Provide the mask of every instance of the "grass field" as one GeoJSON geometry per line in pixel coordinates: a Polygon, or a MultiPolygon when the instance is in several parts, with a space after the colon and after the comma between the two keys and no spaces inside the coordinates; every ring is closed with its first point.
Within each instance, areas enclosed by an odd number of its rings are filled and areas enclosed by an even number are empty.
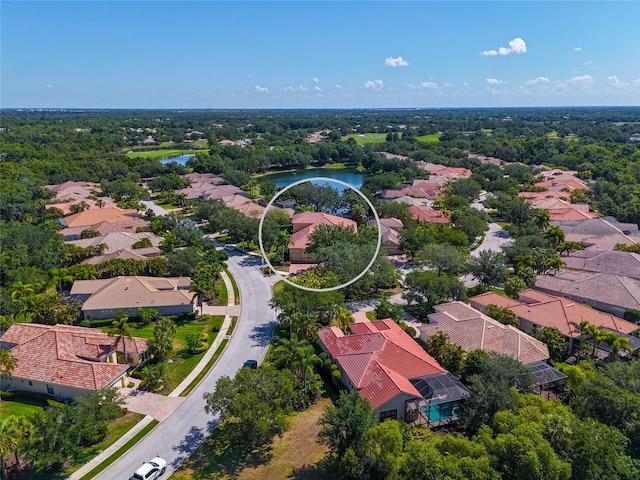
{"type": "Polygon", "coordinates": [[[277,480],[295,479],[300,480],[313,480],[333,477],[325,471],[322,460],[327,451],[325,447],[317,442],[317,435],[320,429],[318,421],[328,406],[332,405],[331,398],[321,398],[319,402],[305,411],[292,415],[289,429],[281,438],[275,437],[272,443],[265,448],[258,451],[248,451],[232,444],[228,429],[223,427],[215,430],[195,453],[172,475],[172,479],[210,478],[230,480],[258,480],[262,479],[277,480]]]}
{"type": "Polygon", "coordinates": [[[439,142],[440,140],[440,134],[429,134],[427,135],[418,136],[414,137],[420,142],[427,143],[432,143],[439,142]]]}
{"type": "Polygon", "coordinates": [[[126,154],[130,158],[153,159],[162,159],[166,158],[175,157],[185,154],[192,154],[200,152],[203,152],[203,150],[192,150],[170,149],[160,149],[158,150],[134,151],[126,154]]]}
{"type": "Polygon", "coordinates": [[[24,399],[17,401],[3,399],[0,403],[0,419],[4,419],[10,416],[28,416],[44,409],[42,405],[38,403],[32,403],[24,399]]]}
{"type": "Polygon", "coordinates": [[[356,141],[358,145],[364,145],[370,143],[384,143],[386,140],[387,133],[366,133],[364,134],[351,134],[343,137],[342,140],[346,141],[347,139],[352,138],[356,141]]]}

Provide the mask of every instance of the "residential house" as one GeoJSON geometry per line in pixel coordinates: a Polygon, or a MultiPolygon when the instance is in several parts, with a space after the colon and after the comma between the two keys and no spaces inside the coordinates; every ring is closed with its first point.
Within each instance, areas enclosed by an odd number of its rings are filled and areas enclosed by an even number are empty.
{"type": "MultiPolygon", "coordinates": [[[[547,293],[568,298],[576,302],[588,304],[595,308],[607,312],[622,318],[628,309],[640,310],[640,281],[626,276],[582,271],[564,270],[552,276],[539,276],[534,289],[547,293]]],[[[636,262],[635,267],[639,267],[636,262]]]]}
{"type": "Polygon", "coordinates": [[[137,217],[137,210],[133,209],[122,209],[115,207],[106,207],[101,209],[87,210],[67,216],[59,220],[63,228],[70,228],[83,227],[88,228],[96,224],[107,221],[112,222],[116,222],[129,221],[137,217]]]}
{"type": "Polygon", "coordinates": [[[567,269],[626,276],[631,278],[640,279],[640,254],[617,250],[603,251],[592,249],[575,251],[569,256],[563,258],[567,269]]]}
{"type": "Polygon", "coordinates": [[[44,187],[54,193],[54,200],[60,202],[86,199],[90,196],[101,192],[103,187],[98,183],[92,182],[68,181],[61,184],[47,185],[44,187]]]}
{"type": "MultiPolygon", "coordinates": [[[[387,251],[387,255],[396,255],[400,253],[400,231],[405,227],[401,220],[394,218],[380,218],[380,223],[382,242],[387,251]]],[[[377,225],[376,219],[368,220],[367,226],[377,225]]]]}
{"type": "Polygon", "coordinates": [[[134,244],[144,239],[148,239],[151,243],[152,247],[159,247],[164,239],[161,237],[149,232],[125,233],[127,232],[115,232],[108,234],[84,239],[68,241],[67,243],[76,245],[83,248],[96,247],[100,245],[105,245],[106,252],[116,252],[120,250],[131,249],[134,244]]]}
{"type": "Polygon", "coordinates": [[[75,200],[71,200],[67,199],[65,202],[52,203],[45,205],[45,209],[57,208],[62,211],[63,215],[67,216],[72,214],[72,208],[76,205],[80,205],[83,201],[86,206],[85,210],[90,210],[104,208],[115,208],[116,204],[110,197],[103,197],[97,200],[89,199],[90,198],[75,200]]]}
{"type": "Polygon", "coordinates": [[[73,283],[70,295],[82,302],[81,312],[85,319],[104,319],[116,317],[119,311],[124,310],[132,317],[138,317],[138,307],[151,307],[156,309],[160,315],[175,315],[194,312],[194,306],[193,296],[189,291],[192,281],[187,277],[155,277],[133,276],[121,276],[116,278],[93,280],[78,280],[73,283]]]}
{"type": "Polygon", "coordinates": [[[462,401],[471,394],[456,378],[447,371],[392,320],[387,319],[371,322],[361,320],[350,325],[351,335],[345,335],[338,327],[329,327],[318,330],[318,344],[339,367],[343,384],[350,390],[358,390],[362,398],[367,399],[376,410],[379,422],[387,419],[402,420],[415,425],[439,426],[459,418],[459,408],[462,401]]]}
{"type": "Polygon", "coordinates": [[[133,219],[118,221],[113,221],[107,220],[92,225],[64,228],[58,231],[65,241],[81,239],[83,232],[87,230],[95,231],[103,236],[116,232],[133,234],[148,229],[150,222],[145,220],[137,219],[133,219]]]}
{"type": "Polygon", "coordinates": [[[600,217],[591,219],[555,221],[551,223],[561,227],[565,234],[565,240],[569,241],[582,243],[585,249],[602,251],[609,250],[613,250],[616,244],[621,244],[630,245],[640,242],[640,232],[636,224],[624,223],[619,222],[613,217],[600,217]]]}
{"type": "Polygon", "coordinates": [[[491,318],[467,304],[457,301],[434,306],[435,313],[428,315],[429,323],[418,328],[421,340],[427,342],[429,336],[442,332],[446,334],[450,341],[458,345],[466,352],[478,349],[512,357],[531,369],[534,374],[536,386],[545,387],[565,379],[566,376],[546,363],[549,358],[549,353],[547,345],[515,327],[510,325],[505,325],[491,318]]]}
{"type": "Polygon", "coordinates": [[[608,328],[620,334],[629,334],[637,330],[639,326],[610,314],[599,311],[567,298],[551,295],[537,290],[529,289],[520,293],[519,301],[493,292],[488,292],[469,298],[471,306],[485,313],[488,305],[492,304],[503,308],[507,308],[517,315],[519,319],[519,329],[527,332],[534,331],[543,326],[557,328],[570,342],[569,351],[573,351],[574,340],[579,337],[580,333],[572,323],[578,324],[582,321],[586,321],[599,328],[608,328]]]}
{"type": "Polygon", "coordinates": [[[97,392],[104,388],[115,386],[124,387],[127,382],[127,371],[130,365],[137,366],[149,359],[147,339],[122,337],[117,343],[117,338],[103,333],[95,329],[58,324],[53,326],[37,324],[14,323],[0,338],[0,348],[9,350],[18,362],[10,375],[1,375],[1,389],[7,391],[23,391],[50,395],[59,400],[71,399],[86,394],[97,392]],[[126,351],[128,365],[117,363],[117,353],[126,351]]]}
{"type": "Polygon", "coordinates": [[[409,209],[410,214],[411,212],[412,219],[420,223],[425,222],[443,224],[450,224],[451,220],[442,213],[441,211],[432,209],[432,208],[422,206],[412,205],[409,209]]]}
{"type": "Polygon", "coordinates": [[[309,263],[310,259],[305,251],[310,242],[309,237],[312,232],[316,229],[318,225],[339,226],[351,228],[357,233],[357,223],[352,220],[321,212],[302,212],[294,214],[292,221],[293,229],[288,246],[289,252],[289,258],[292,263],[309,263]]]}
{"type": "Polygon", "coordinates": [[[113,259],[124,259],[122,260],[130,259],[134,260],[145,261],[162,255],[162,250],[157,247],[146,247],[148,248],[132,249],[124,249],[91,257],[82,261],[81,264],[97,265],[113,259]]]}

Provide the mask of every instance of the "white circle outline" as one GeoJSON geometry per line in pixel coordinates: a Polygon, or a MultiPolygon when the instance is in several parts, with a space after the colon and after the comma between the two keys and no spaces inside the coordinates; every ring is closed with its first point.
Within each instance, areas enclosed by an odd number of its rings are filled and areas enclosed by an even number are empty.
{"type": "Polygon", "coordinates": [[[352,284],[364,276],[370,269],[376,260],[380,250],[382,240],[381,223],[377,211],[369,199],[357,188],[341,180],[325,177],[312,177],[294,182],[276,193],[267,205],[260,218],[258,236],[258,241],[261,253],[269,268],[286,283],[292,286],[303,290],[320,293],[338,290],[346,287],[352,284]],[[269,209],[277,198],[282,194],[293,187],[303,183],[311,182],[313,181],[334,182],[353,190],[362,197],[373,212],[376,222],[378,233],[377,244],[375,252],[370,262],[364,270],[357,276],[348,282],[332,287],[319,289],[303,286],[290,281],[274,268],[268,259],[263,245],[262,236],[263,223],[269,209]]]}

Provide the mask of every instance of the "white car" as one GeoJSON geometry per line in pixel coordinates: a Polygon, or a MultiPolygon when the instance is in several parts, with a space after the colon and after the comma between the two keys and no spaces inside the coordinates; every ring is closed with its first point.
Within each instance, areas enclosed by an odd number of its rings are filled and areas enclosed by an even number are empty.
{"type": "Polygon", "coordinates": [[[137,469],[133,475],[129,480],[154,480],[158,478],[165,472],[167,463],[166,460],[159,457],[155,457],[149,461],[144,463],[141,467],[137,469]]]}

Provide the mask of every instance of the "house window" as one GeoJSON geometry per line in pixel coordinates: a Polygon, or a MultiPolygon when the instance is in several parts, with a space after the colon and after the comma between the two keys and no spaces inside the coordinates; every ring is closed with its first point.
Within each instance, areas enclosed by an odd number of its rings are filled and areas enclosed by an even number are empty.
{"type": "Polygon", "coordinates": [[[393,410],[384,411],[379,413],[379,421],[382,422],[387,419],[397,420],[397,409],[393,409],[393,410]]]}
{"type": "Polygon", "coordinates": [[[54,389],[52,385],[46,384],[47,392],[48,394],[53,395],[54,393],[54,389]]]}
{"type": "Polygon", "coordinates": [[[33,383],[30,379],[28,382],[29,386],[33,386],[33,383]]]}

